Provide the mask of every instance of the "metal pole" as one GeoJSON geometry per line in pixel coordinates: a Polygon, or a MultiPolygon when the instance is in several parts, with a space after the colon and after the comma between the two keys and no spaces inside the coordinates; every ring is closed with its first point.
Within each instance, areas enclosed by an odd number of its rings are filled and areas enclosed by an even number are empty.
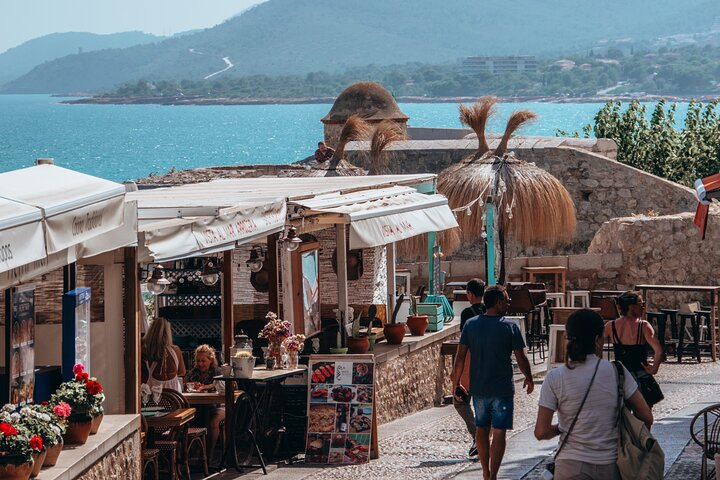
{"type": "Polygon", "coordinates": [[[495,207],[493,203],[488,200],[485,205],[486,224],[487,246],[486,258],[487,266],[487,285],[496,285],[495,268],[495,242],[494,221],[495,207]]]}

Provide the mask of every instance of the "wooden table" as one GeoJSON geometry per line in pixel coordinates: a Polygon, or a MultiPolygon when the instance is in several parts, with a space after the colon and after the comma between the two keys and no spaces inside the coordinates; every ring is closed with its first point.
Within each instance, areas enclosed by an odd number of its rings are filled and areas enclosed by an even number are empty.
{"type": "MultiPolygon", "coordinates": [[[[253,438],[255,450],[258,454],[260,465],[238,465],[236,461],[235,448],[235,428],[236,420],[233,416],[236,384],[240,385],[244,392],[252,396],[254,401],[254,407],[252,415],[257,415],[258,410],[266,411],[269,402],[268,391],[270,385],[281,383],[291,376],[299,375],[307,372],[307,367],[292,369],[285,369],[269,370],[262,366],[254,368],[252,378],[243,378],[218,376],[213,379],[225,382],[226,427],[225,431],[226,437],[226,449],[223,455],[223,463],[228,466],[232,466],[240,472],[244,467],[259,467],[263,469],[264,474],[267,474],[265,463],[261,450],[257,442],[257,437],[253,438]],[[258,384],[266,384],[262,394],[258,395],[258,384]]],[[[255,418],[259,425],[263,425],[262,419],[255,418]]],[[[258,430],[263,431],[264,427],[258,430]]]]}
{"type": "MultiPolygon", "coordinates": [[[[149,429],[158,430],[162,430],[172,428],[178,428],[185,425],[195,418],[196,408],[183,408],[171,411],[159,416],[149,416],[145,417],[149,429]]],[[[152,448],[154,441],[154,435],[149,435],[149,447],[152,448]]]]}
{"type": "Polygon", "coordinates": [[[521,267],[525,281],[531,283],[535,283],[535,275],[552,274],[554,277],[554,282],[555,292],[561,293],[565,293],[565,288],[567,267],[561,266],[548,266],[544,267],[521,267]]]}
{"type": "Polygon", "coordinates": [[[711,300],[710,306],[711,308],[710,318],[711,354],[712,362],[717,360],[717,345],[716,327],[717,323],[716,312],[716,308],[720,302],[720,286],[698,286],[676,285],[661,285],[644,284],[640,285],[636,285],[635,289],[641,291],[646,304],[649,304],[647,291],[666,291],[689,292],[694,292],[709,293],[711,300]]]}
{"type": "MultiPolygon", "coordinates": [[[[226,404],[226,396],[224,393],[210,392],[183,392],[183,396],[191,406],[226,404]]],[[[235,395],[235,400],[239,396],[240,392],[236,390],[235,395]]]]}

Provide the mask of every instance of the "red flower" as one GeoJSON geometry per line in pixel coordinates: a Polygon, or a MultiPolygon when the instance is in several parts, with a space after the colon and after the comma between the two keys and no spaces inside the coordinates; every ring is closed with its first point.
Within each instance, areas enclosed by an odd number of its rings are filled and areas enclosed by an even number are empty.
{"type": "Polygon", "coordinates": [[[0,424],[0,432],[6,437],[16,435],[18,434],[17,430],[11,425],[7,423],[3,422],[1,423],[0,424]]]}
{"type": "Polygon", "coordinates": [[[86,387],[88,391],[91,395],[96,395],[100,393],[103,389],[100,383],[96,381],[90,381],[86,383],[86,387]]]}
{"type": "Polygon", "coordinates": [[[50,403],[48,401],[44,401],[42,402],[41,403],[42,406],[46,406],[50,403]]]}
{"type": "Polygon", "coordinates": [[[88,373],[84,372],[80,372],[75,376],[76,381],[82,382],[84,383],[88,381],[89,377],[88,373]]]}
{"type": "Polygon", "coordinates": [[[35,450],[40,451],[42,451],[43,447],[43,442],[41,437],[36,435],[30,439],[30,447],[35,450]]]}

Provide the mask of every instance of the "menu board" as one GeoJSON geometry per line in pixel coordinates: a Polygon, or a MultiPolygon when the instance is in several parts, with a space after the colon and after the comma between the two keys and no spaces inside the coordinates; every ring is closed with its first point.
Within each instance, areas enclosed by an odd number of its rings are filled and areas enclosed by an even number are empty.
{"type": "Polygon", "coordinates": [[[308,421],[305,463],[326,464],[348,464],[365,463],[369,461],[373,430],[375,374],[374,355],[312,355],[309,364],[310,373],[309,378],[308,421]]]}
{"type": "Polygon", "coordinates": [[[7,343],[7,354],[6,363],[9,367],[9,400],[11,404],[21,405],[32,403],[35,385],[34,370],[34,343],[35,321],[35,286],[24,286],[11,289],[10,294],[10,313],[6,331],[7,343]]]}

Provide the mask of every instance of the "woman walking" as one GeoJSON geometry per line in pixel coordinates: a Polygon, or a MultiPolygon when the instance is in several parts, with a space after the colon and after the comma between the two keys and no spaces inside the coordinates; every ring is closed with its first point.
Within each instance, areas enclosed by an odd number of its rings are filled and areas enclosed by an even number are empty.
{"type": "Polygon", "coordinates": [[[166,318],[158,317],[152,323],[142,341],[141,379],[151,387],[158,386],[182,392],[182,381],[180,377],[186,375],[186,369],[180,349],[172,343],[172,334],[170,322],[166,318]]]}
{"type": "Polygon", "coordinates": [[[620,318],[606,324],[604,330],[604,337],[612,340],[616,360],[620,361],[629,371],[637,382],[640,391],[650,407],[659,402],[664,398],[659,386],[653,376],[657,373],[662,360],[663,350],[659,340],[655,337],[653,328],[647,321],[643,320],[645,305],[642,297],[639,292],[627,291],[620,295],[617,300],[621,314],[620,318]],[[654,351],[653,365],[648,365],[647,361],[648,353],[648,346],[654,351]]]}
{"type": "MultiPolygon", "coordinates": [[[[603,342],[603,321],[599,314],[589,309],[582,309],[571,315],[567,321],[566,330],[567,339],[565,365],[548,372],[541,389],[537,419],[534,433],[538,440],[552,439],[560,434],[560,444],[555,459],[555,480],[571,479],[590,480],[621,479],[616,465],[618,442],[618,387],[615,366],[601,357],[603,342]],[[558,424],[552,424],[553,414],[558,411],[558,424]]],[[[638,417],[649,427],[653,422],[652,412],[638,390],[635,380],[626,371],[623,392],[626,403],[638,417]]]]}

